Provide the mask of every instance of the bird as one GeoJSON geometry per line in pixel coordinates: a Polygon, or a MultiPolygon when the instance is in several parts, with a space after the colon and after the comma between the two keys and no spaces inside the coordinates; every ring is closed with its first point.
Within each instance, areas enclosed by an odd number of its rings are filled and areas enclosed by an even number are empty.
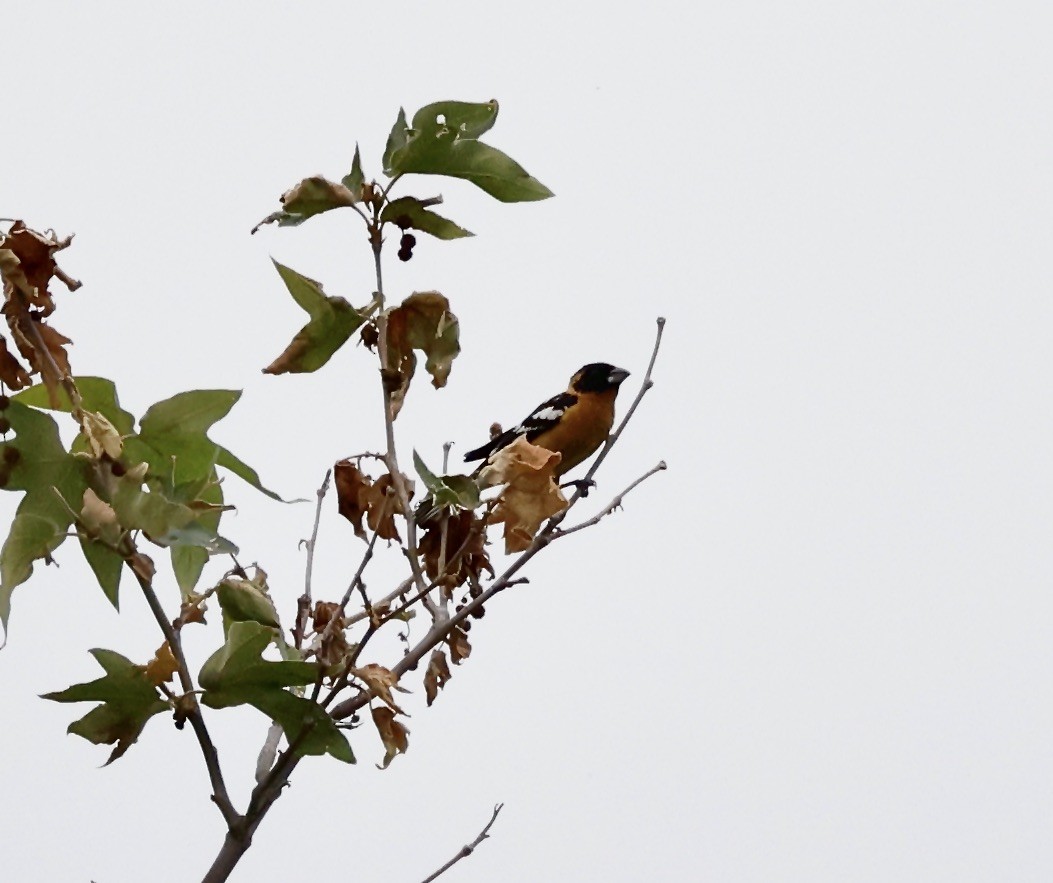
{"type": "Polygon", "coordinates": [[[464,462],[483,461],[483,466],[491,456],[521,437],[533,444],[561,454],[561,460],[554,470],[556,476],[561,476],[591,456],[607,439],[613,425],[615,401],[620,385],[630,375],[628,371],[603,362],[585,364],[571,377],[567,390],[548,399],[537,407],[519,424],[494,436],[489,442],[464,454],[464,462]]]}

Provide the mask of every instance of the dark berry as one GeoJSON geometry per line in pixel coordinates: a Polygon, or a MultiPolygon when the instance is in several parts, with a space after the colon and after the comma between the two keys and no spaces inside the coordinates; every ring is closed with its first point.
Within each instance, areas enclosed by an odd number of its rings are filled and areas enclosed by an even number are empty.
{"type": "Polygon", "coordinates": [[[126,468],[120,461],[111,461],[110,467],[112,474],[117,477],[120,477],[126,474],[126,468]]]}
{"type": "Polygon", "coordinates": [[[2,458],[4,463],[12,466],[19,462],[21,457],[21,453],[19,449],[12,445],[8,445],[3,448],[2,458]]]}
{"type": "Polygon", "coordinates": [[[405,262],[410,260],[412,256],[412,251],[407,248],[403,248],[398,251],[398,257],[401,261],[405,262]]]}
{"type": "Polygon", "coordinates": [[[410,233],[406,233],[401,237],[400,244],[404,249],[411,249],[415,246],[417,241],[415,236],[410,233]]]}

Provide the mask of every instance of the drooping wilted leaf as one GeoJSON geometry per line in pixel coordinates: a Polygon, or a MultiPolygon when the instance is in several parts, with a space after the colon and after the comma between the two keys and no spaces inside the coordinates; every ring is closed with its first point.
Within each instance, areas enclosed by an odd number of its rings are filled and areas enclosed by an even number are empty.
{"type": "Polygon", "coordinates": [[[408,750],[408,740],[409,730],[399,721],[395,719],[395,712],[387,706],[379,706],[371,709],[372,718],[385,747],[385,756],[382,764],[376,765],[381,769],[386,769],[394,758],[400,753],[405,754],[408,750]]]}
{"type": "Polygon", "coordinates": [[[460,351],[459,338],[459,324],[456,316],[450,311],[448,299],[437,291],[415,292],[387,314],[388,362],[386,366],[391,376],[399,378],[398,385],[391,390],[392,416],[396,417],[400,410],[417,365],[414,350],[423,351],[427,358],[425,369],[432,375],[433,387],[440,388],[445,386],[454,360],[460,351]]]}
{"type": "Polygon", "coordinates": [[[266,224],[275,222],[282,226],[298,226],[311,217],[337,208],[346,207],[356,204],[359,200],[358,192],[349,188],[346,184],[331,181],[321,176],[313,176],[303,180],[281,196],[282,209],[267,216],[251,229],[253,234],[266,224]]]}

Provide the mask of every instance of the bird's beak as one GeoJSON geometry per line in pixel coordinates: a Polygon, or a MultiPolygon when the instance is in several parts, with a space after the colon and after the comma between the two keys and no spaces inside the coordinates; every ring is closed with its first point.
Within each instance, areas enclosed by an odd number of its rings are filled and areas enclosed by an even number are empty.
{"type": "Polygon", "coordinates": [[[630,376],[630,372],[624,369],[619,368],[615,368],[609,373],[608,382],[612,385],[618,385],[630,376]]]}

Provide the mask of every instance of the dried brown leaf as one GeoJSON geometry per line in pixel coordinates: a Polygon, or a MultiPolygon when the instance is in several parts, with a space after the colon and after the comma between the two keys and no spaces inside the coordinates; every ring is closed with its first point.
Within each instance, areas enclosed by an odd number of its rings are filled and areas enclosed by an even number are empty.
{"type": "Polygon", "coordinates": [[[480,473],[480,481],[487,485],[506,484],[489,519],[490,524],[504,523],[505,553],[521,552],[528,547],[543,522],[566,509],[568,502],[555,481],[555,471],[561,459],[560,454],[531,444],[521,437],[491,456],[488,466],[480,473]]]}
{"type": "Polygon", "coordinates": [[[171,680],[178,668],[178,664],[169,643],[165,641],[158,649],[151,660],[145,665],[145,672],[148,679],[156,686],[171,680]]]}
{"type": "Polygon", "coordinates": [[[369,688],[372,694],[378,697],[390,707],[395,713],[406,714],[395,702],[391,694],[392,689],[406,693],[410,692],[398,685],[398,676],[383,666],[372,663],[351,670],[351,674],[362,680],[369,688]]]}
{"type": "Polygon", "coordinates": [[[407,752],[409,730],[400,722],[395,719],[395,713],[389,707],[381,706],[371,709],[372,718],[385,747],[385,755],[383,763],[377,766],[381,769],[386,769],[397,754],[407,752]]]}
{"type": "Polygon", "coordinates": [[[414,292],[387,315],[387,362],[384,367],[391,397],[392,418],[398,415],[416,368],[415,349],[424,352],[427,358],[425,369],[432,375],[432,385],[439,389],[446,384],[454,359],[459,352],[459,327],[457,317],[450,311],[448,299],[437,291],[414,292]]]}
{"type": "Polygon", "coordinates": [[[463,625],[456,625],[446,636],[445,641],[450,649],[450,659],[455,665],[459,664],[470,656],[472,648],[468,640],[466,632],[463,625]]]}
{"type": "MultiPolygon", "coordinates": [[[[449,514],[446,520],[446,557],[441,584],[448,598],[455,587],[462,585],[471,577],[478,579],[484,570],[493,576],[494,572],[485,548],[485,525],[471,510],[464,510],[449,514]]],[[[429,522],[418,544],[419,553],[424,558],[425,570],[430,579],[437,580],[440,570],[443,526],[441,518],[429,522]]]]}
{"type": "Polygon", "coordinates": [[[448,665],[445,654],[440,650],[433,650],[424,679],[424,684],[427,700],[427,705],[431,707],[439,692],[452,677],[448,665]]]}

